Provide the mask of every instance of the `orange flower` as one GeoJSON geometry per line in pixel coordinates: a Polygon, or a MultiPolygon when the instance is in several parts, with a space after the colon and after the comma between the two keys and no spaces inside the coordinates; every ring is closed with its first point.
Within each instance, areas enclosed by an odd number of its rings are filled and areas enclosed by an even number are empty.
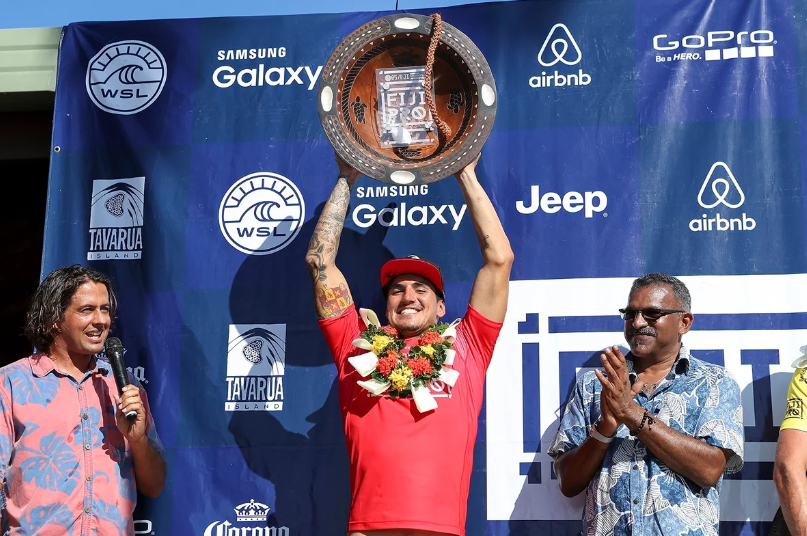
{"type": "Polygon", "coordinates": [[[398,336],[398,330],[391,326],[384,326],[380,328],[380,329],[389,335],[396,337],[398,336]]]}
{"type": "Polygon", "coordinates": [[[432,345],[436,343],[442,343],[443,339],[439,333],[432,331],[428,331],[419,338],[418,342],[418,346],[423,346],[432,345]]]}
{"type": "MultiPolygon", "coordinates": [[[[397,364],[398,360],[397,353],[394,358],[388,354],[387,356],[380,358],[378,362],[376,367],[379,372],[384,376],[388,376],[397,364]]],[[[394,352],[390,352],[390,353],[394,354],[394,352]]]]}
{"type": "Polygon", "coordinates": [[[411,359],[406,361],[412,371],[413,376],[418,376],[422,374],[430,374],[432,371],[432,366],[428,360],[424,358],[419,358],[415,359],[411,359]]]}

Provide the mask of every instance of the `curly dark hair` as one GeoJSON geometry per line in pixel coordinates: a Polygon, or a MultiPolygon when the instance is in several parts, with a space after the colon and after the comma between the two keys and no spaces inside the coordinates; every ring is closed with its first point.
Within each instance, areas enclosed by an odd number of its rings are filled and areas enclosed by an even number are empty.
{"type": "Polygon", "coordinates": [[[54,331],[54,324],[63,320],[65,311],[78,288],[85,283],[90,281],[104,284],[109,294],[110,319],[114,321],[117,311],[117,298],[110,278],[97,270],[79,265],[73,265],[52,271],[40,284],[35,293],[27,313],[27,320],[25,330],[25,334],[29,341],[40,351],[48,351],[55,338],[54,331]]]}
{"type": "Polygon", "coordinates": [[[634,280],[630,292],[630,296],[638,289],[658,284],[665,284],[671,287],[680,307],[687,311],[691,311],[691,296],[689,291],[685,284],[680,279],[665,273],[649,273],[634,280]]]}

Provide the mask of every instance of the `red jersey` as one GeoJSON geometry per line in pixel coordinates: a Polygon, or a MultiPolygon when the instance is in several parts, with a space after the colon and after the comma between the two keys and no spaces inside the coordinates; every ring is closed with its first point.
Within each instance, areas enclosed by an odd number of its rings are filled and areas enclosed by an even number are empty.
{"type": "MultiPolygon", "coordinates": [[[[453,388],[435,381],[429,388],[438,403],[438,409],[419,414],[413,399],[394,399],[384,395],[374,396],[356,383],[362,379],[346,358],[366,352],[351,345],[366,327],[352,304],[341,316],[318,321],[337,365],[339,376],[339,400],[351,469],[351,504],[348,531],[391,529],[416,529],[448,533],[464,536],[467,504],[477,423],[484,395],[484,379],[502,323],[489,320],[469,306],[466,315],[457,327],[457,335],[453,345],[456,355],[452,368],[459,372],[459,377],[453,388]]],[[[406,340],[409,347],[416,345],[416,338],[406,340]]]]}

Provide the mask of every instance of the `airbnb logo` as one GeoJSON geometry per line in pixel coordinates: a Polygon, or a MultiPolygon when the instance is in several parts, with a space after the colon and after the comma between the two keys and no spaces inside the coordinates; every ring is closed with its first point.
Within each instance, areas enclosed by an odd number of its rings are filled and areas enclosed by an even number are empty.
{"type": "Polygon", "coordinates": [[[582,57],[581,51],[566,25],[559,22],[552,27],[538,54],[538,60],[540,64],[546,67],[551,67],[555,65],[559,62],[569,66],[575,65],[581,61],[582,57]],[[555,56],[553,57],[549,54],[549,50],[555,56]]]}
{"type": "MultiPolygon", "coordinates": [[[[698,196],[698,202],[701,207],[708,209],[713,208],[721,204],[733,209],[738,208],[744,203],[745,199],[744,193],[735,178],[728,166],[723,162],[714,162],[701,187],[698,196]],[[714,201],[708,204],[704,202],[704,194],[707,186],[711,184],[711,193],[714,194],[714,201]],[[739,196],[736,203],[731,203],[732,186],[739,196]]],[[[711,196],[707,195],[707,199],[711,196]]]]}
{"type": "MultiPolygon", "coordinates": [[[[711,167],[698,192],[697,201],[700,206],[705,209],[712,209],[721,205],[730,209],[737,209],[745,203],[745,195],[731,170],[725,162],[715,162],[711,167]]],[[[718,212],[714,215],[704,214],[699,218],[695,218],[689,222],[689,229],[694,232],[709,231],[749,231],[756,228],[756,221],[744,212],[737,217],[725,217],[718,212]]]]}
{"type": "Polygon", "coordinates": [[[528,82],[531,88],[556,88],[574,86],[588,86],[592,81],[592,76],[579,66],[572,70],[566,69],[564,65],[570,67],[578,65],[582,59],[582,51],[566,25],[562,23],[556,23],[551,29],[539,51],[537,59],[540,65],[547,68],[555,68],[552,70],[548,69],[530,77],[528,82]]]}

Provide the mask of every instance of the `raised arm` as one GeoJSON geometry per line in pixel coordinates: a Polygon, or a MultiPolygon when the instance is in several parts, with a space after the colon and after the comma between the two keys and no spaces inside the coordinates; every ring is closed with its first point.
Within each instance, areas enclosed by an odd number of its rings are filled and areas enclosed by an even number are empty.
{"type": "Polygon", "coordinates": [[[337,163],[339,167],[339,176],[332,192],[322,211],[309,243],[306,261],[312,280],[316,313],[319,320],[337,316],[347,309],[353,301],[346,281],[342,273],[336,266],[335,261],[353,187],[360,174],[337,156],[337,163]]]}
{"type": "Polygon", "coordinates": [[[483,265],[477,275],[471,292],[470,305],[488,319],[499,322],[504,320],[507,305],[509,285],[509,277],[514,257],[509,241],[489,197],[479,183],[474,170],[479,160],[478,157],[455,176],[463,192],[468,210],[476,232],[483,258],[483,265]]]}

